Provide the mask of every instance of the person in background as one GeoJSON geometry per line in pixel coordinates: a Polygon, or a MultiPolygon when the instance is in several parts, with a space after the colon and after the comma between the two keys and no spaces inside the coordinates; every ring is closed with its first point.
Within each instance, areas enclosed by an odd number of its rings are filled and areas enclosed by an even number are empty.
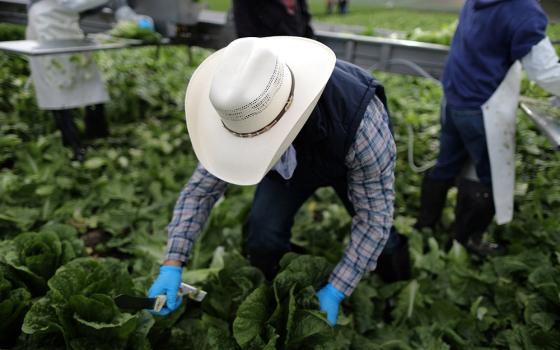
{"type": "MultiPolygon", "coordinates": [[[[79,133],[73,117],[74,109],[85,106],[85,137],[92,139],[107,136],[109,132],[103,103],[108,101],[109,97],[95,63],[91,54],[65,54],[30,58],[31,72],[39,107],[46,110],[52,110],[56,125],[62,135],[63,144],[73,150],[74,159],[82,161],[85,155],[85,150],[80,139],[79,133]]],[[[153,22],[149,17],[136,14],[127,4],[125,0],[117,0],[111,3],[107,0],[32,0],[29,5],[28,12],[28,24],[26,34],[27,40],[36,40],[43,43],[55,40],[76,39],[84,39],[84,34],[79,25],[80,14],[109,4],[116,10],[115,15],[117,20],[128,20],[137,22],[140,27],[153,28],[153,22]]]]}
{"type": "Polygon", "coordinates": [[[313,30],[310,24],[311,18],[306,0],[233,0],[233,9],[236,32],[238,37],[296,36],[314,38],[313,30]]]}
{"type": "MultiPolygon", "coordinates": [[[[314,39],[313,31],[310,24],[311,20],[306,0],[258,0],[258,6],[256,0],[234,0],[234,18],[238,37],[298,36],[314,39]]],[[[408,241],[407,237],[399,233],[392,226],[389,239],[378,261],[376,272],[387,282],[410,279],[410,259],[408,249],[408,241]]],[[[293,250],[299,253],[304,252],[300,247],[293,245],[293,250]]]]}
{"type": "MultiPolygon", "coordinates": [[[[336,3],[338,7],[338,13],[342,15],[347,14],[348,10],[348,0],[336,0],[336,3]]],[[[333,9],[335,5],[335,0],[327,0],[326,4],[327,8],[327,14],[329,15],[333,14],[333,9]]]]}
{"type": "Polygon", "coordinates": [[[182,266],[188,262],[189,254],[215,203],[224,193],[228,183],[257,186],[249,218],[247,251],[250,262],[261,270],[269,280],[275,276],[280,258],[290,250],[290,233],[297,210],[320,187],[332,187],[345,204],[352,217],[350,240],[342,258],[332,273],[328,282],[317,294],[322,310],[326,311],[330,324],[336,324],[340,302],[351,294],[365,273],[375,269],[377,261],[389,237],[393,221],[395,145],[390,128],[384,89],[369,73],[349,63],[337,60],[332,50],[317,41],[296,37],[270,37],[266,38],[241,38],[207,58],[197,69],[188,85],[185,104],[188,130],[194,151],[200,163],[179,196],[168,231],[167,251],[158,276],[147,294],[151,297],[166,293],[168,302],[160,314],[168,314],[178,307],[181,301],[176,298],[181,279],[182,266]]]}
{"type": "Polygon", "coordinates": [[[536,0],[515,1],[511,0],[467,0],[462,11],[443,76],[444,99],[442,108],[440,146],[437,164],[424,176],[421,193],[421,205],[416,224],[416,228],[434,227],[440,218],[449,188],[455,184],[468,160],[473,163],[478,180],[459,179],[453,238],[472,252],[482,255],[499,253],[504,249],[481,238],[495,216],[498,225],[511,221],[513,214],[514,177],[515,117],[519,96],[522,66],[530,78],[552,94],[560,95],[560,65],[554,48],[546,35],[547,17],[536,0]]]}

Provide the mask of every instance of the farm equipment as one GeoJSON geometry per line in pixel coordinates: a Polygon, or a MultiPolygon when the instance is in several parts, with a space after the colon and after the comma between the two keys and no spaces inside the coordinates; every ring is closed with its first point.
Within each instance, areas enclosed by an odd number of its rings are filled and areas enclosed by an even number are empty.
{"type": "Polygon", "coordinates": [[[548,100],[538,100],[526,98],[523,98],[520,104],[520,107],[535,124],[539,129],[558,150],[560,150],[560,102],[558,98],[548,100]]]}
{"type": "MultiPolygon", "coordinates": [[[[395,73],[418,75],[417,69],[411,68],[417,66],[434,76],[439,77],[443,69],[448,50],[446,46],[402,40],[372,37],[350,34],[344,34],[325,31],[316,32],[317,39],[333,49],[337,56],[366,68],[374,65],[380,70],[395,73]]],[[[137,0],[131,4],[137,12],[148,15],[154,19],[156,29],[165,39],[161,44],[180,44],[215,49],[222,48],[235,38],[235,32],[233,24],[233,16],[229,13],[211,11],[204,9],[202,4],[186,0],[166,0],[162,2],[149,0],[137,0]]],[[[80,41],[62,41],[45,46],[29,41],[0,43],[0,50],[32,56],[123,48],[141,45],[141,42],[129,40],[104,43],[103,38],[93,34],[109,31],[115,20],[112,12],[108,7],[91,15],[84,15],[80,22],[82,29],[88,34],[88,40],[80,41]]],[[[1,0],[0,5],[0,21],[25,25],[27,18],[27,0],[1,0]]]]}

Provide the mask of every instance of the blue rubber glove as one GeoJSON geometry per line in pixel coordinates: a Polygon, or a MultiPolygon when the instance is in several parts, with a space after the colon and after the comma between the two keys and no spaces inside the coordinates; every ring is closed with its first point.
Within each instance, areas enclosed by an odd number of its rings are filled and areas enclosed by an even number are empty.
{"type": "Polygon", "coordinates": [[[319,301],[321,310],[327,313],[327,319],[332,326],[336,325],[337,319],[338,317],[339,305],[342,301],[344,299],[345,295],[330,283],[317,292],[317,297],[319,301]]]}
{"type": "Polygon", "coordinates": [[[177,266],[161,266],[159,275],[158,276],[148,291],[148,297],[153,298],[157,297],[159,295],[165,294],[167,298],[165,306],[158,312],[150,311],[153,315],[163,316],[167,315],[177,309],[182,304],[182,298],[177,296],[181,283],[182,268],[177,266]]]}
{"type": "Polygon", "coordinates": [[[153,20],[148,16],[143,15],[139,15],[137,18],[136,22],[138,27],[143,29],[147,29],[153,31],[155,30],[153,20]]]}

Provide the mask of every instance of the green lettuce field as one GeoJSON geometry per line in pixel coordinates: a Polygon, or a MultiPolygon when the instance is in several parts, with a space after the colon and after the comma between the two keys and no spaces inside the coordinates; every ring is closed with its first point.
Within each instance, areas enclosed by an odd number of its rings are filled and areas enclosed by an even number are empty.
{"type": "MultiPolygon", "coordinates": [[[[32,86],[28,85],[29,68],[25,59],[0,52],[0,349],[162,349],[238,349],[432,349],[560,349],[560,155],[520,111],[518,116],[517,175],[515,218],[511,225],[491,227],[491,238],[507,245],[507,255],[484,259],[469,256],[459,244],[444,251],[453,220],[453,190],[444,213],[442,229],[420,232],[412,228],[419,203],[419,188],[422,175],[411,170],[407,144],[414,135],[414,163],[424,165],[437,155],[441,88],[427,79],[373,72],[386,85],[398,149],[395,222],[398,229],[409,238],[413,272],[412,280],[386,284],[374,273],[365,277],[354,294],[343,302],[338,325],[332,329],[319,309],[314,293],[323,284],[344,250],[350,228],[350,218],[332,190],[320,189],[299,211],[293,231],[293,243],[305,249],[306,255],[288,254],[281,260],[282,270],[271,283],[243,257],[243,226],[250,207],[254,188],[230,186],[224,198],[218,202],[184,272],[183,280],[209,292],[202,304],[188,300],[169,317],[155,317],[145,311],[133,314],[118,309],[112,298],[121,293],[144,295],[158,271],[166,240],[166,228],[177,196],[197,164],[184,123],[183,101],[186,84],[196,67],[210,52],[194,47],[191,61],[185,47],[147,48],[98,53],[96,58],[113,100],[107,105],[111,131],[110,138],[90,143],[85,163],[71,162],[71,152],[63,147],[51,115],[37,107],[32,86]]],[[[0,25],[0,40],[18,39],[23,34],[20,27],[0,25]]],[[[547,97],[543,91],[525,80],[523,94],[534,97],[547,97]]]]}

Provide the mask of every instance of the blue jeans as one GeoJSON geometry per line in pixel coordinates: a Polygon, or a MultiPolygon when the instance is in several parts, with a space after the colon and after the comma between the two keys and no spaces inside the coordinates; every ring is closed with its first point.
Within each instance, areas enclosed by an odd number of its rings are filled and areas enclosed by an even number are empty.
{"type": "MultiPolygon", "coordinates": [[[[279,262],[283,255],[291,250],[290,238],[295,215],[304,202],[313,194],[318,187],[307,187],[293,186],[289,181],[285,181],[275,174],[271,176],[266,176],[258,185],[255,193],[251,210],[246,228],[247,234],[246,250],[251,264],[261,269],[269,280],[273,278],[276,273],[279,262]]],[[[332,186],[341,199],[350,215],[354,215],[354,209],[348,198],[346,179],[344,178],[332,186]]],[[[399,237],[396,231],[392,229],[385,251],[396,248],[399,243],[399,237]]]]}
{"type": "Polygon", "coordinates": [[[459,176],[469,157],[474,163],[477,175],[481,183],[491,187],[491,171],[488,152],[483,117],[481,108],[455,108],[444,103],[442,104],[441,119],[441,129],[439,153],[436,164],[427,175],[430,178],[438,180],[450,180],[459,176]]]}

